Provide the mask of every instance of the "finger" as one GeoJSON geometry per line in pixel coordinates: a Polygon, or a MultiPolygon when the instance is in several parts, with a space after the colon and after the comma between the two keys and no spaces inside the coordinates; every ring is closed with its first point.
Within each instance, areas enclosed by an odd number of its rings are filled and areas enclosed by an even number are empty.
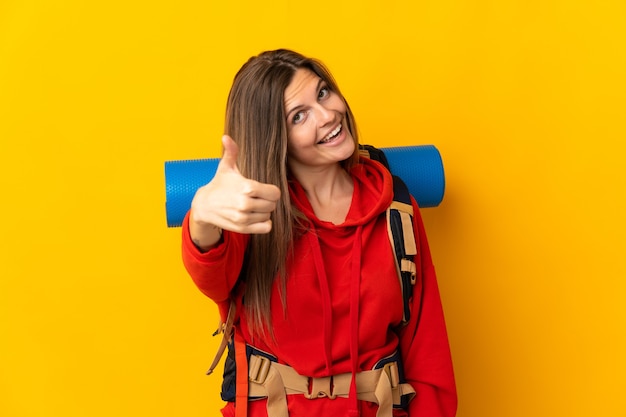
{"type": "Polygon", "coordinates": [[[261,222],[253,223],[241,228],[240,233],[251,234],[265,234],[270,232],[272,228],[272,221],[268,219],[268,220],[261,222]]]}
{"type": "Polygon", "coordinates": [[[245,206],[242,211],[250,213],[265,213],[265,214],[273,212],[276,209],[277,203],[276,201],[263,199],[259,198],[246,199],[245,206]]]}
{"type": "Polygon", "coordinates": [[[215,222],[217,224],[223,229],[243,234],[257,234],[268,233],[272,227],[272,223],[269,213],[251,213],[231,212],[230,214],[217,218],[215,222]]]}
{"type": "Polygon", "coordinates": [[[240,212],[235,212],[228,220],[232,225],[244,229],[251,227],[254,227],[255,224],[267,222],[270,218],[271,212],[250,212],[246,213],[240,212]]]}
{"type": "Polygon", "coordinates": [[[271,220],[267,220],[267,221],[256,223],[250,227],[250,233],[259,234],[265,234],[270,232],[272,228],[272,222],[271,220]]]}
{"type": "Polygon", "coordinates": [[[222,138],[223,149],[223,153],[222,157],[218,166],[218,170],[233,170],[239,172],[237,165],[237,160],[239,149],[237,144],[229,135],[224,135],[222,138]]]}
{"type": "Polygon", "coordinates": [[[261,183],[250,179],[250,181],[244,192],[248,197],[275,202],[279,200],[281,196],[281,192],[279,188],[273,184],[269,184],[261,183]]]}

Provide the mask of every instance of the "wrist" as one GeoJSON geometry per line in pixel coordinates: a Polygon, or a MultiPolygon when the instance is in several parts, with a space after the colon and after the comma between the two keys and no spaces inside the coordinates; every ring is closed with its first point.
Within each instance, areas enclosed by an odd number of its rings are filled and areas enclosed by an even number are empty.
{"type": "Polygon", "coordinates": [[[222,240],[223,229],[215,225],[206,223],[203,224],[191,221],[189,224],[189,233],[192,242],[200,252],[207,252],[219,244],[222,240]]]}

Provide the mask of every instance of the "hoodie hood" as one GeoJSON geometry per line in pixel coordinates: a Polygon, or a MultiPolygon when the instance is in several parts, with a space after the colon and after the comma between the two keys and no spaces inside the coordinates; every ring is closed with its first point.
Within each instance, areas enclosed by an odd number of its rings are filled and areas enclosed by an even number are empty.
{"type": "Polygon", "coordinates": [[[385,211],[392,201],[393,197],[393,185],[391,175],[385,167],[378,162],[362,157],[359,162],[350,172],[354,185],[354,190],[351,205],[344,223],[337,225],[318,219],[314,212],[302,186],[295,180],[290,181],[290,193],[292,201],[296,208],[302,212],[316,228],[332,229],[359,226],[367,223],[385,211]]]}

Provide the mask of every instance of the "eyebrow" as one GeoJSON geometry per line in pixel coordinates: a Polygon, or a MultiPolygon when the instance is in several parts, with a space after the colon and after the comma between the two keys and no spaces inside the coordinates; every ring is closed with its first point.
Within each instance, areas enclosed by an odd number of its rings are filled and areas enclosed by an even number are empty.
{"type": "MultiPolygon", "coordinates": [[[[287,118],[296,110],[297,110],[302,107],[303,107],[303,105],[299,104],[288,110],[286,113],[287,118]]],[[[317,83],[315,91],[319,91],[321,85],[326,82],[322,79],[322,78],[318,76],[318,83],[317,83]]]]}

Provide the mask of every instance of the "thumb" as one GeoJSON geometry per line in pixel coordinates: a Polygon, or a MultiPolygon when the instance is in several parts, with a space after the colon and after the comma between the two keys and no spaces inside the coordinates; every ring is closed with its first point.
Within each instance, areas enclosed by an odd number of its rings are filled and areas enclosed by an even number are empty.
{"type": "Polygon", "coordinates": [[[238,173],[237,160],[239,148],[236,142],[228,135],[224,135],[222,138],[223,150],[223,154],[219,166],[220,170],[225,168],[237,171],[238,173]]]}

